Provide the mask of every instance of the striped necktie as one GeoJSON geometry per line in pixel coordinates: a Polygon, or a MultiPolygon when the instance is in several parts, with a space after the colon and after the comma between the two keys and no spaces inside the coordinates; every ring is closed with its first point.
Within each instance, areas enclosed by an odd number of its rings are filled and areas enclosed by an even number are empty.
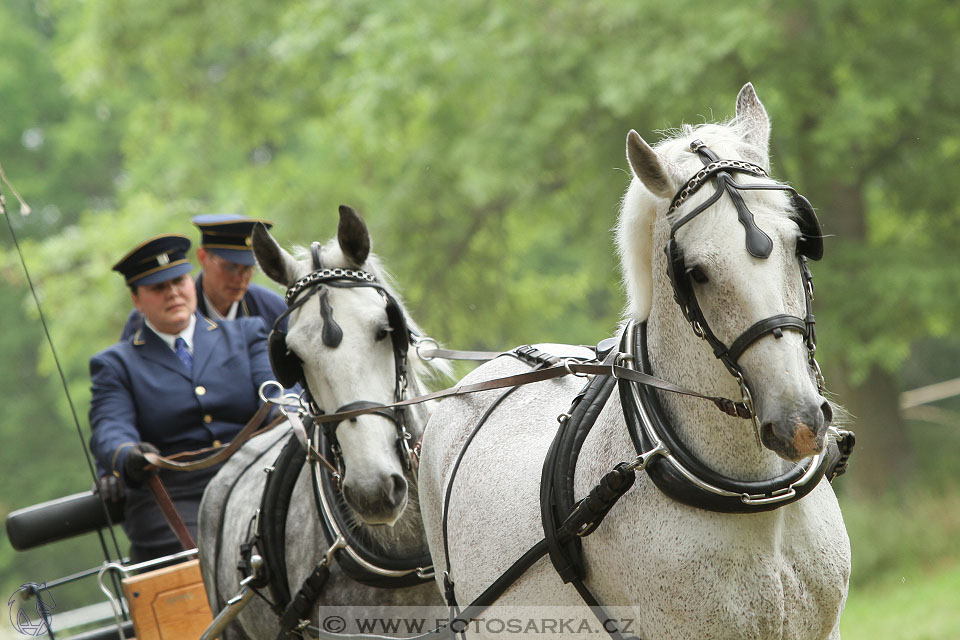
{"type": "Polygon", "coordinates": [[[188,371],[192,372],[192,356],[183,337],[177,337],[174,344],[174,349],[176,354],[186,367],[188,371]]]}

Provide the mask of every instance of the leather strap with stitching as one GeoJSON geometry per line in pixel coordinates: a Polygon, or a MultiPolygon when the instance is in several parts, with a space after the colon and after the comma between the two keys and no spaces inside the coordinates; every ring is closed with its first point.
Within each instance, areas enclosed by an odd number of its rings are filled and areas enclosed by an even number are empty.
{"type": "Polygon", "coordinates": [[[744,331],[730,346],[727,353],[731,360],[736,363],[747,348],[760,338],[779,329],[794,329],[806,337],[807,325],[803,318],[785,314],[781,314],[766,318],[757,322],[744,331]]]}

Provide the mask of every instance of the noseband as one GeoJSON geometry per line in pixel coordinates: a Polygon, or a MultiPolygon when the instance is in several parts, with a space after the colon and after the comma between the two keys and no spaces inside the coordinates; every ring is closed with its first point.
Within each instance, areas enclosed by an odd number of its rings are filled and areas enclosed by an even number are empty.
{"type": "Polygon", "coordinates": [[[664,249],[667,259],[668,276],[674,291],[674,298],[696,335],[708,342],[715,355],[738,381],[745,402],[752,412],[755,426],[759,426],[751,395],[738,361],[745,351],[758,340],[769,333],[780,339],[785,329],[802,333],[808,352],[808,361],[815,374],[818,391],[823,392],[823,378],[815,358],[816,342],[812,305],[814,290],[812,273],[807,265],[807,259],[818,260],[823,256],[822,231],[814,210],[807,199],[790,186],[764,183],[738,184],[733,179],[732,173],[744,173],[758,177],[768,177],[761,166],[739,160],[721,160],[698,139],[690,143],[690,151],[698,155],[705,167],[687,181],[671,201],[668,214],[682,206],[687,199],[713,179],[717,184],[716,191],[702,204],[672,223],[669,238],[664,249]],[[741,190],[783,190],[791,192],[793,205],[798,211],[798,224],[801,234],[797,247],[797,257],[804,282],[805,314],[803,318],[787,314],[779,314],[760,320],[746,329],[727,347],[711,329],[699,305],[693,283],[696,278],[694,270],[687,267],[676,237],[677,230],[717,202],[726,194],[733,202],[746,233],[746,249],[754,258],[765,259],[772,253],[773,243],[769,236],[758,227],[741,194],[741,190]]]}
{"type": "MultiPolygon", "coordinates": [[[[394,355],[395,377],[394,402],[402,400],[407,387],[407,354],[410,342],[410,334],[402,309],[397,301],[376,278],[373,274],[360,270],[337,268],[323,268],[320,256],[320,244],[315,242],[310,246],[314,271],[294,282],[286,291],[285,298],[288,307],[275,321],[269,339],[269,352],[271,365],[279,382],[288,389],[300,382],[304,390],[301,399],[302,412],[306,414],[304,422],[313,422],[309,418],[324,415],[325,411],[318,405],[309,389],[300,359],[286,345],[286,332],[281,329],[281,323],[296,309],[304,305],[314,296],[318,297],[323,321],[322,338],[326,346],[333,348],[338,347],[344,334],[332,315],[334,311],[329,300],[329,287],[344,288],[373,288],[385,299],[394,355]]],[[[381,403],[359,400],[348,403],[337,409],[336,413],[362,408],[393,422],[397,431],[398,447],[402,464],[406,471],[414,472],[413,455],[410,445],[412,437],[406,426],[406,413],[404,409],[384,407],[381,403]]],[[[332,456],[339,478],[343,478],[344,464],[336,432],[338,422],[322,422],[322,447],[324,454],[332,456]]]]}

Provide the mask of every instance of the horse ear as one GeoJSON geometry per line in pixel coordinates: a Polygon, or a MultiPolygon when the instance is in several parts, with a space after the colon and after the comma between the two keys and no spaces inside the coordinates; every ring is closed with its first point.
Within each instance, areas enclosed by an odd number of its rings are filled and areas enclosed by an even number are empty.
{"type": "Polygon", "coordinates": [[[339,210],[340,218],[337,237],[340,246],[346,258],[359,267],[364,264],[370,252],[371,246],[370,237],[363,219],[350,206],[340,205],[339,210]]]}
{"type": "Polygon", "coordinates": [[[298,263],[289,253],[282,249],[269,233],[266,226],[258,222],[254,227],[252,235],[252,248],[257,262],[266,275],[281,285],[288,286],[296,280],[298,263]]]}
{"type": "Polygon", "coordinates": [[[742,137],[745,142],[757,148],[762,154],[759,164],[767,168],[769,163],[769,140],[771,128],[767,112],[757,96],[752,83],[748,83],[743,86],[738,95],[736,103],[736,118],[739,125],[742,137]]]}
{"type": "Polygon", "coordinates": [[[650,192],[662,198],[672,198],[682,182],[682,174],[678,166],[652,149],[635,130],[630,130],[627,136],[626,147],[627,158],[634,174],[650,192]]]}

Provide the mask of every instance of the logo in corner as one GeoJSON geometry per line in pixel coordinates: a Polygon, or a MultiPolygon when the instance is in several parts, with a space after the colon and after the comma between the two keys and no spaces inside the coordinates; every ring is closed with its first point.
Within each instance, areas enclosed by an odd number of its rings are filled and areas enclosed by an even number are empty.
{"type": "Polygon", "coordinates": [[[44,583],[39,584],[33,583],[25,583],[8,598],[9,617],[13,628],[21,634],[26,636],[37,637],[50,632],[50,619],[56,604],[52,595],[44,583]],[[35,612],[26,610],[31,597],[36,599],[35,612]]]}

